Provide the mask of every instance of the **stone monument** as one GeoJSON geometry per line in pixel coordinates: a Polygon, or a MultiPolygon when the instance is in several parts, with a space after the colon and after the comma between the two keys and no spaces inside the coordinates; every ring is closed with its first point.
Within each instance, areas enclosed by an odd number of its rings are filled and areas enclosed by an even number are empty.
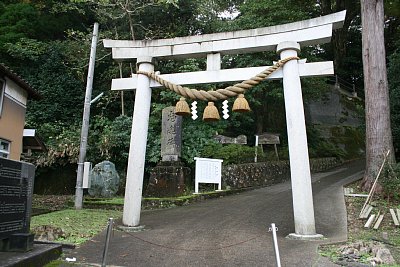
{"type": "Polygon", "coordinates": [[[181,156],[182,132],[182,117],[175,115],[174,111],[175,107],[168,107],[163,109],[162,114],[162,124],[161,147],[161,156],[163,162],[168,162],[172,161],[177,162],[181,156]]]}
{"type": "Polygon", "coordinates": [[[30,226],[32,211],[32,203],[33,189],[35,174],[35,166],[29,163],[0,158],[0,266],[45,266],[48,262],[58,259],[62,252],[62,244],[34,243],[34,234],[30,232],[30,226]]]}
{"type": "Polygon", "coordinates": [[[190,169],[184,166],[180,159],[181,155],[182,133],[182,117],[174,114],[174,107],[168,107],[162,110],[162,122],[161,145],[161,153],[162,161],[158,163],[158,165],[151,170],[149,182],[147,189],[146,194],[150,196],[163,197],[177,196],[182,195],[185,191],[188,178],[190,174],[190,169]]]}
{"type": "Polygon", "coordinates": [[[32,164],[0,158],[0,251],[14,251],[25,252],[31,250],[33,246],[34,235],[30,233],[30,225],[32,201],[33,187],[35,172],[35,168],[32,164]]]}
{"type": "Polygon", "coordinates": [[[90,176],[91,182],[91,186],[88,191],[90,196],[101,197],[107,197],[107,198],[115,196],[118,190],[120,178],[113,163],[109,161],[103,161],[103,162],[96,164],[92,171],[90,176]]]}

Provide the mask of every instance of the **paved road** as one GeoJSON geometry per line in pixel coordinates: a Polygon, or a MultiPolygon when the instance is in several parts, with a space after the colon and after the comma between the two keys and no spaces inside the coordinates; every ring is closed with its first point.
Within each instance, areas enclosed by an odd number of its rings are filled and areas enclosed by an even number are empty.
{"type": "MultiPolygon", "coordinates": [[[[189,206],[163,210],[151,211],[146,211],[142,213],[141,223],[146,226],[143,232],[129,233],[116,230],[110,244],[107,263],[118,266],[276,266],[275,257],[272,241],[272,234],[268,232],[268,228],[271,223],[275,223],[278,228],[278,240],[281,256],[282,266],[336,266],[318,256],[317,249],[319,243],[343,241],[347,239],[347,230],[346,215],[342,186],[361,177],[364,169],[363,161],[356,161],[330,171],[313,175],[313,183],[314,201],[317,233],[325,235],[326,239],[322,241],[305,241],[289,240],[285,238],[289,233],[294,232],[292,201],[290,183],[285,183],[221,198],[193,204],[189,206]]],[[[67,256],[76,257],[79,263],[101,263],[105,237],[103,233],[74,251],[67,252],[67,256]]]]}

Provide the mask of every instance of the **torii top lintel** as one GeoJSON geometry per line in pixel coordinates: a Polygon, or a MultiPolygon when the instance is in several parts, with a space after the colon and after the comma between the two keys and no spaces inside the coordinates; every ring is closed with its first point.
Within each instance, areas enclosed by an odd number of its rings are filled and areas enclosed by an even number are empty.
{"type": "Polygon", "coordinates": [[[232,54],[240,54],[274,50],[279,43],[286,41],[293,41],[298,42],[301,46],[305,46],[325,43],[330,42],[333,29],[341,28],[345,19],[346,10],[336,13],[307,20],[286,24],[249,30],[245,30],[201,35],[190,36],[165,39],[131,41],[133,40],[103,40],[104,47],[108,48],[112,48],[112,55],[114,60],[128,60],[142,57],[165,58],[177,58],[200,57],[211,53],[232,54]]]}

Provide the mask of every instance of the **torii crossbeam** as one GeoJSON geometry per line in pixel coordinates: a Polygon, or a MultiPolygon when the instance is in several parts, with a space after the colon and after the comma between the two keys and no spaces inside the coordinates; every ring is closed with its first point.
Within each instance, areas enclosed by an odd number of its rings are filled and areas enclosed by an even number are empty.
{"type": "MultiPolygon", "coordinates": [[[[240,54],[276,50],[282,59],[289,57],[296,56],[301,47],[320,44],[329,42],[334,29],[342,27],[346,14],[346,10],[333,14],[299,22],[257,29],[156,40],[129,41],[125,40],[104,40],[104,46],[112,49],[112,58],[119,61],[136,59],[139,70],[150,72],[154,71],[153,59],[158,58],[178,59],[182,58],[207,57],[207,71],[159,75],[164,79],[177,84],[196,84],[215,83],[245,80],[264,70],[266,66],[247,68],[222,70],[220,66],[221,55],[232,54],[240,54]]],[[[333,62],[306,63],[305,60],[290,60],[281,69],[273,73],[269,79],[283,79],[289,150],[295,228],[295,232],[289,237],[301,239],[313,239],[323,237],[316,233],[312,193],[311,179],[303,104],[300,77],[305,77],[333,75],[333,62]]],[[[137,90],[135,99],[128,164],[123,216],[123,224],[129,226],[139,226],[140,218],[142,191],[146,148],[151,99],[151,88],[161,87],[158,83],[151,80],[146,75],[138,74],[130,78],[112,79],[112,90],[137,90]]]]}

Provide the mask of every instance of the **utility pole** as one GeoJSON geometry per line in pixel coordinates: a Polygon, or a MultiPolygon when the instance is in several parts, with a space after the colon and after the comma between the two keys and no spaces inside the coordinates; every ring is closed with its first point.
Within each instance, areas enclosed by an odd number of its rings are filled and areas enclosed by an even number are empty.
{"type": "Polygon", "coordinates": [[[80,150],[78,162],[77,179],[76,185],[75,200],[75,209],[82,209],[83,197],[83,187],[82,189],[83,179],[84,161],[85,161],[87,145],[88,137],[89,124],[90,110],[93,80],[95,60],[97,42],[98,38],[98,34],[99,24],[96,22],[94,25],[93,35],[92,39],[90,56],[86,90],[85,97],[83,116],[81,133],[80,150]]]}

